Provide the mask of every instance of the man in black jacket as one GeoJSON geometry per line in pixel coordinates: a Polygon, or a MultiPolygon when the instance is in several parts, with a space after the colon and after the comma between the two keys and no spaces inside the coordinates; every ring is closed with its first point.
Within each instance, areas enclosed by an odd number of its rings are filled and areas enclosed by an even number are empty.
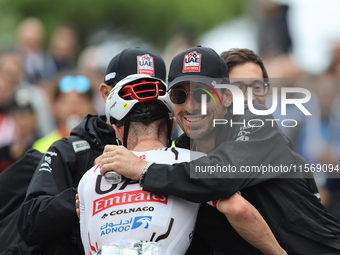
{"type": "MultiPolygon", "coordinates": [[[[101,155],[106,144],[117,144],[114,129],[106,123],[106,116],[97,116],[87,115],[79,125],[72,130],[70,137],[61,139],[53,143],[41,160],[28,188],[26,197],[22,205],[17,226],[22,237],[29,246],[41,244],[40,248],[41,254],[84,254],[79,231],[79,221],[76,214],[75,200],[76,190],[80,179],[87,170],[92,167],[96,158],[101,155]]],[[[156,77],[165,81],[166,71],[164,61],[158,55],[146,50],[136,48],[124,50],[110,61],[106,73],[104,83],[100,85],[100,91],[105,102],[112,88],[116,83],[130,74],[145,73],[156,77]]]]}
{"type": "MultiPolygon", "coordinates": [[[[240,170],[245,167],[253,167],[270,166],[283,168],[296,165],[299,167],[299,157],[292,152],[288,145],[288,141],[276,124],[265,119],[274,119],[271,115],[258,116],[254,114],[245,106],[243,115],[234,115],[230,106],[230,92],[217,89],[214,96],[215,100],[211,100],[206,105],[206,115],[200,113],[201,109],[198,93],[189,88],[188,82],[200,82],[212,87],[227,78],[226,67],[223,59],[217,57],[211,49],[200,47],[195,47],[179,54],[173,59],[170,69],[168,81],[176,118],[185,133],[176,142],[176,146],[204,151],[209,150],[208,156],[201,158],[190,163],[183,163],[170,166],[155,164],[141,174],[141,170],[145,164],[122,148],[116,146],[106,147],[104,152],[111,156],[110,162],[114,163],[103,165],[101,169],[102,174],[108,170],[114,170],[126,176],[135,180],[142,178],[144,190],[159,193],[175,195],[194,202],[204,202],[222,197],[228,197],[236,192],[241,191],[242,196],[257,208],[270,227],[281,246],[290,254],[340,254],[340,227],[337,221],[328,214],[306,180],[302,172],[298,171],[293,175],[288,175],[282,171],[267,173],[263,176],[261,172],[245,173],[240,171],[216,173],[211,174],[212,178],[202,178],[192,170],[190,175],[190,167],[203,166],[230,166],[240,170]],[[228,121],[229,125],[216,125],[216,129],[212,128],[213,119],[221,118],[221,111],[225,111],[224,120],[228,121]],[[235,123],[248,123],[255,118],[264,125],[235,125],[235,123]],[[213,104],[219,107],[217,99],[222,97],[221,110],[214,109],[213,104]],[[190,57],[198,58],[197,65],[190,65],[190,57]],[[177,89],[183,91],[171,91],[177,89]]],[[[199,232],[201,237],[215,248],[219,254],[257,254],[253,248],[248,246],[230,229],[224,216],[206,208],[202,208],[198,219],[207,220],[211,227],[199,232]]],[[[253,105],[259,110],[267,110],[262,105],[253,105]]],[[[306,166],[301,166],[304,171],[306,166]]]]}

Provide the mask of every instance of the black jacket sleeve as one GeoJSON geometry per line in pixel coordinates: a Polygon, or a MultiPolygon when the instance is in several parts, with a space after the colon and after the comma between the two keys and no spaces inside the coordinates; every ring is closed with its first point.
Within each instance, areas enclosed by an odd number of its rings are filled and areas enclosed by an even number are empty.
{"type": "Polygon", "coordinates": [[[240,128],[244,125],[238,125],[237,128],[229,128],[227,138],[217,148],[213,150],[206,156],[193,161],[190,163],[184,163],[169,165],[154,164],[148,169],[143,188],[144,190],[164,194],[174,195],[193,202],[205,202],[224,197],[228,197],[239,190],[258,184],[269,178],[278,178],[287,175],[282,171],[270,172],[255,171],[261,169],[265,166],[289,167],[291,170],[296,161],[288,145],[287,140],[274,121],[266,121],[271,118],[267,116],[257,116],[253,115],[244,122],[247,123],[251,119],[258,119],[252,123],[258,127],[240,128]],[[200,175],[195,172],[195,166],[236,166],[236,172],[227,172],[215,173],[207,175],[200,175]],[[246,166],[249,169],[253,169],[253,172],[244,172],[246,166]],[[248,139],[240,139],[241,135],[246,135],[248,139]]]}
{"type": "Polygon", "coordinates": [[[9,167],[0,175],[0,221],[4,218],[10,214],[15,210],[20,207],[25,197],[27,188],[34,173],[34,171],[40,160],[43,154],[38,151],[34,149],[29,149],[25,154],[25,155],[9,167]]]}
{"type": "Polygon", "coordinates": [[[75,202],[75,197],[76,191],[73,178],[74,172],[77,167],[76,156],[73,149],[65,139],[60,139],[53,144],[42,158],[37,168],[26,193],[26,197],[22,205],[17,226],[22,238],[30,245],[42,243],[65,232],[70,231],[79,223],[76,213],[75,202]]]}

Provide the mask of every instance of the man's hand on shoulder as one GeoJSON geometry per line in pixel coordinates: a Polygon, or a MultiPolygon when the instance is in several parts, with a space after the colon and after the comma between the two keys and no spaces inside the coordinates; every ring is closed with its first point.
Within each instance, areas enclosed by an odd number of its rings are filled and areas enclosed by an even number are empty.
{"type": "Polygon", "coordinates": [[[139,180],[141,176],[142,171],[147,162],[141,159],[134,154],[123,146],[111,145],[106,145],[103,154],[102,154],[100,171],[102,176],[109,171],[114,171],[130,179],[135,180],[139,180]]]}

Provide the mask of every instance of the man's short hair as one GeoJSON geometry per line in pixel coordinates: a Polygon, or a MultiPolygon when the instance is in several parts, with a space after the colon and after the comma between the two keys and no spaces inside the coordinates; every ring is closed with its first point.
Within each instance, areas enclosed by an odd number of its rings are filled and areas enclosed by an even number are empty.
{"type": "Polygon", "coordinates": [[[220,56],[223,58],[227,65],[229,71],[235,66],[241,64],[249,62],[259,65],[261,69],[263,74],[263,78],[269,78],[266,70],[263,63],[262,59],[256,54],[251,50],[249,49],[244,48],[238,49],[235,48],[228,51],[222,52],[220,56]]]}
{"type": "Polygon", "coordinates": [[[135,108],[129,113],[128,113],[124,119],[120,121],[116,120],[115,124],[119,126],[124,124],[125,121],[127,117],[128,117],[132,118],[132,122],[141,122],[146,126],[155,121],[150,117],[139,117],[140,114],[149,112],[151,113],[155,113],[155,114],[160,117],[155,119],[159,120],[157,119],[163,119],[166,121],[167,118],[169,118],[169,113],[166,109],[156,102],[148,102],[144,103],[141,103],[137,104],[135,108]]]}

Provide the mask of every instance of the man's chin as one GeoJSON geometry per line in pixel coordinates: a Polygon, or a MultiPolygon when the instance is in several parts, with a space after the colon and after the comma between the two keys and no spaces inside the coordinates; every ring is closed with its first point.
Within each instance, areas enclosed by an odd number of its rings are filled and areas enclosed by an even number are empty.
{"type": "Polygon", "coordinates": [[[212,135],[212,133],[207,130],[202,130],[192,129],[189,131],[185,133],[192,139],[202,140],[209,139],[212,135]]]}

